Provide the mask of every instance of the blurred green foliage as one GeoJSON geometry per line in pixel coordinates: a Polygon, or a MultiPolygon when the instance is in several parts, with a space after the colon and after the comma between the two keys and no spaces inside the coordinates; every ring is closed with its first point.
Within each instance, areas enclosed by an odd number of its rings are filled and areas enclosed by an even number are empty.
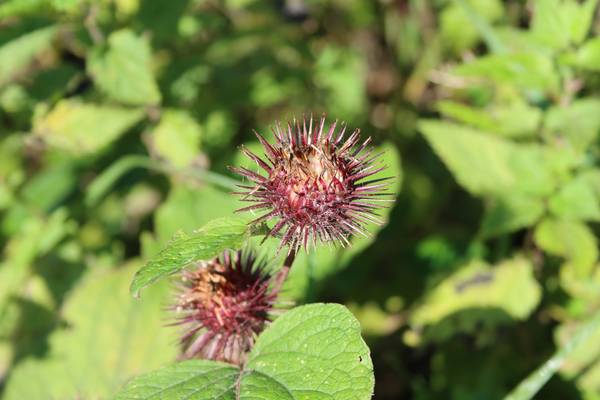
{"type": "MultiPolygon", "coordinates": [[[[164,283],[152,288],[138,301],[130,298],[127,290],[135,269],[175,237],[188,234],[214,218],[230,216],[239,205],[230,193],[238,182],[225,167],[242,162],[236,146],[257,147],[252,128],[267,134],[272,122],[326,112],[371,136],[384,149],[397,200],[371,238],[356,237],[350,250],[324,249],[299,258],[284,294],[297,303],[331,301],[347,304],[361,323],[372,353],[376,378],[375,399],[500,399],[565,343],[599,308],[600,134],[600,22],[596,0],[343,0],[281,0],[273,2],[250,0],[6,0],[0,3],[0,396],[5,399],[106,398],[131,377],[174,360],[178,329],[166,326],[171,292],[164,283]]],[[[543,399],[600,399],[600,350],[596,331],[538,394],[543,399]]]]}

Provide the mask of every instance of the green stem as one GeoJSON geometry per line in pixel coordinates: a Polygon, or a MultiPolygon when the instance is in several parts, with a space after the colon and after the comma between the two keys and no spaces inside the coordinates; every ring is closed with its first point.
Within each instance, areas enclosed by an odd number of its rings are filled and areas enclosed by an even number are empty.
{"type": "Polygon", "coordinates": [[[573,335],[569,341],[548,360],[525,379],[510,393],[503,400],[527,400],[532,399],[535,395],[543,386],[561,367],[564,363],[567,357],[593,334],[600,326],[600,312],[598,312],[582,327],[573,335]]]}
{"type": "Polygon", "coordinates": [[[180,169],[155,161],[144,155],[130,155],[121,158],[115,162],[94,180],[89,187],[87,192],[85,202],[90,206],[95,205],[125,173],[135,168],[142,168],[168,174],[178,174],[196,179],[208,183],[226,190],[236,190],[239,182],[233,179],[205,169],[193,168],[180,169]]]}

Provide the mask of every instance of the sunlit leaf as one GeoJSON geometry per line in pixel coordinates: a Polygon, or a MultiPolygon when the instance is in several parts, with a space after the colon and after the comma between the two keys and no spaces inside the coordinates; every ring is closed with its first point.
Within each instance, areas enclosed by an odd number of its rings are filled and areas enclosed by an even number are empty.
{"type": "Polygon", "coordinates": [[[249,400],[253,399],[276,400],[313,399],[348,400],[366,400],[372,398],[373,386],[373,370],[368,348],[360,336],[360,326],[350,312],[342,306],[333,304],[313,304],[293,309],[277,319],[267,330],[260,335],[242,371],[230,365],[205,361],[188,361],[170,366],[132,380],[116,397],[117,400],[150,400],[160,396],[175,400],[182,399],[206,400],[229,399],[249,400]]]}
{"type": "Polygon", "coordinates": [[[152,132],[152,136],[153,150],[160,156],[166,159],[173,165],[177,167],[183,167],[187,166],[198,156],[202,130],[200,126],[187,112],[180,110],[165,110],[159,123],[152,132]]]}
{"type": "Polygon", "coordinates": [[[559,82],[557,73],[551,58],[541,53],[530,52],[528,53],[521,53],[509,54],[511,53],[487,55],[456,67],[453,71],[460,76],[471,78],[475,78],[498,85],[507,84],[519,89],[543,90],[553,92],[557,90],[559,82]]]}
{"type": "Polygon", "coordinates": [[[49,26],[25,34],[7,43],[3,44],[0,48],[0,86],[11,81],[17,73],[22,73],[25,68],[44,50],[50,47],[57,30],[56,26],[49,26]]]}
{"type": "Polygon", "coordinates": [[[45,400],[50,398],[107,397],[131,377],[158,367],[174,359],[176,348],[172,332],[161,327],[165,322],[162,310],[169,289],[165,286],[156,286],[149,290],[148,297],[137,301],[129,298],[128,285],[136,266],[131,265],[117,270],[98,270],[90,271],[80,286],[76,288],[66,301],[63,316],[68,326],[53,333],[49,340],[49,355],[43,359],[31,358],[24,359],[13,372],[5,390],[4,398],[8,400],[16,399],[45,400]]]}
{"type": "Polygon", "coordinates": [[[600,99],[589,97],[590,98],[578,99],[565,106],[555,106],[550,108],[545,114],[543,129],[544,136],[550,140],[559,140],[566,139],[576,150],[585,151],[591,142],[596,139],[600,131],[600,99]]]}
{"type": "Polygon", "coordinates": [[[595,37],[583,43],[583,45],[570,57],[566,58],[569,63],[573,65],[587,70],[596,71],[600,70],[600,37],[595,37]]]}
{"type": "Polygon", "coordinates": [[[549,209],[553,215],[559,218],[575,220],[600,221],[600,199],[599,194],[594,186],[593,176],[584,173],[576,177],[572,180],[561,187],[559,191],[550,198],[548,203],[549,209]]]}
{"type": "Polygon", "coordinates": [[[130,30],[122,30],[112,33],[108,39],[108,50],[96,50],[88,59],[88,70],[101,90],[107,94],[111,99],[127,104],[134,105],[154,104],[160,102],[161,96],[150,66],[151,50],[149,44],[145,39],[138,37],[130,30]]]}
{"type": "Polygon", "coordinates": [[[73,99],[66,99],[59,102],[49,113],[39,120],[35,121],[34,127],[35,133],[45,140],[51,145],[79,155],[94,153],[102,149],[123,134],[143,117],[143,110],[123,108],[116,106],[100,105],[88,103],[73,99]]]}
{"type": "Polygon", "coordinates": [[[134,296],[138,296],[141,289],[160,279],[178,272],[194,261],[211,259],[227,249],[238,250],[249,237],[250,229],[245,220],[237,218],[222,218],[210,222],[199,230],[189,234],[183,234],[176,238],[137,272],[131,284],[130,291],[134,296]]]}
{"type": "Polygon", "coordinates": [[[518,102],[507,105],[497,105],[487,108],[476,108],[450,101],[443,101],[438,103],[438,108],[441,113],[448,117],[481,130],[509,137],[529,137],[534,136],[541,120],[542,114],[540,110],[523,103],[518,102]]]}
{"type": "Polygon", "coordinates": [[[536,306],[541,298],[541,288],[533,275],[533,269],[531,263],[524,258],[517,258],[500,263],[493,267],[480,261],[474,261],[447,278],[431,291],[424,299],[423,303],[415,309],[411,317],[411,325],[419,327],[437,323],[453,314],[463,310],[476,309],[498,309],[503,311],[513,318],[520,320],[527,318],[536,306]]]}
{"type": "Polygon", "coordinates": [[[577,276],[582,277],[588,276],[598,257],[597,241],[592,231],[584,224],[579,222],[564,220],[546,219],[536,227],[534,238],[538,246],[550,254],[562,257],[564,257],[575,270],[577,276]]]}
{"type": "Polygon", "coordinates": [[[459,183],[473,194],[482,195],[493,195],[502,197],[510,193],[517,192],[522,195],[528,195],[539,196],[551,193],[555,184],[547,155],[542,147],[534,145],[520,145],[497,137],[493,135],[455,124],[441,121],[422,120],[419,127],[433,148],[453,174],[459,183]]]}

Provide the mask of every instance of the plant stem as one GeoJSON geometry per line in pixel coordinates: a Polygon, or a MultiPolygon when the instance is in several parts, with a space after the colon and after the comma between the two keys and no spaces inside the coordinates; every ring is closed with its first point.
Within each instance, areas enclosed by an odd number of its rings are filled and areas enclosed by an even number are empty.
{"type": "Polygon", "coordinates": [[[525,379],[510,393],[503,400],[527,400],[532,399],[541,388],[558,370],[564,363],[567,357],[593,334],[600,326],[600,311],[588,321],[548,360],[525,379]]]}
{"type": "Polygon", "coordinates": [[[273,291],[275,292],[279,292],[288,276],[291,268],[296,256],[296,250],[292,248],[289,252],[281,268],[276,275],[274,280],[273,291]]]}

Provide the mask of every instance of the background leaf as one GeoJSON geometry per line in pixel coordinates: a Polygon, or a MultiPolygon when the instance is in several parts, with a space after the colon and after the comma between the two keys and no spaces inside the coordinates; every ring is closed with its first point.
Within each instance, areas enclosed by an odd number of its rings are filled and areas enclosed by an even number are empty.
{"type": "Polygon", "coordinates": [[[474,194],[479,195],[491,195],[502,196],[511,191],[529,195],[541,195],[550,193],[554,185],[554,181],[547,163],[543,148],[532,145],[519,145],[470,128],[446,122],[423,120],[420,124],[420,129],[461,185],[474,194]]]}
{"type": "Polygon", "coordinates": [[[100,89],[104,92],[113,100],[131,105],[155,104],[160,102],[161,95],[151,69],[151,49],[148,42],[144,39],[136,36],[132,31],[124,29],[112,33],[108,39],[108,49],[104,51],[98,50],[91,55],[88,60],[88,71],[100,89]]]}
{"type": "Polygon", "coordinates": [[[54,332],[49,340],[50,354],[44,359],[27,358],[12,373],[4,395],[4,399],[36,399],[108,396],[122,384],[135,375],[151,370],[175,358],[172,331],[157,328],[164,324],[164,315],[161,310],[169,290],[165,285],[158,285],[149,290],[148,297],[141,301],[132,300],[128,293],[128,284],[137,265],[133,264],[117,270],[98,269],[87,273],[84,283],[72,293],[66,301],[63,316],[68,325],[54,332]]]}
{"type": "Polygon", "coordinates": [[[101,150],[123,134],[143,117],[143,111],[138,109],[130,109],[113,106],[99,105],[82,102],[75,99],[61,100],[49,113],[35,123],[34,131],[51,145],[69,152],[82,155],[94,153],[101,150]]]}
{"type": "Polygon", "coordinates": [[[2,44],[0,48],[0,86],[10,82],[18,73],[22,73],[25,68],[43,51],[49,48],[57,30],[56,26],[48,26],[25,34],[7,43],[2,44]]]}
{"type": "Polygon", "coordinates": [[[153,148],[160,157],[164,158],[176,167],[183,167],[187,166],[199,155],[202,129],[191,116],[184,111],[178,110],[167,110],[163,114],[159,123],[152,132],[152,138],[153,148]]]}

